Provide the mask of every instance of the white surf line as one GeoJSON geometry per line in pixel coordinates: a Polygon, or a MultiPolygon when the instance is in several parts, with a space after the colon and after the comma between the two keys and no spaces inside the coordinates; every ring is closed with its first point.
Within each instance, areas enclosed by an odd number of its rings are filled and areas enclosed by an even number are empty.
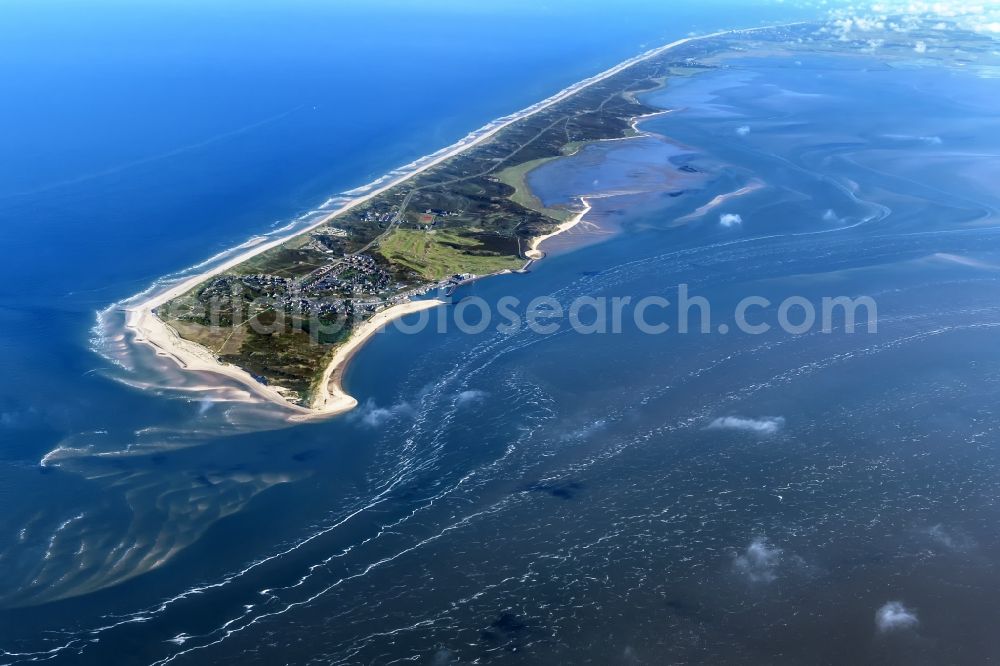
{"type": "MultiPolygon", "coordinates": [[[[17,660],[0,664],[0,666],[8,666],[25,661],[48,660],[67,650],[77,650],[96,640],[102,633],[130,624],[139,624],[147,622],[164,612],[176,603],[200,595],[213,589],[222,588],[258,568],[293,552],[340,527],[362,513],[378,506],[407,477],[401,472],[394,475],[380,491],[379,493],[362,506],[354,508],[335,522],[300,540],[285,549],[252,562],[244,568],[234,573],[227,574],[221,581],[213,583],[202,583],[162,601],[155,607],[118,617],[111,617],[112,622],[89,630],[82,630],[77,634],[70,636],[67,643],[44,651],[30,652],[16,652],[0,651],[1,656],[18,658],[17,660]]],[[[353,545],[348,547],[348,551],[354,549],[353,545]]]]}
{"type": "Polygon", "coordinates": [[[485,509],[466,516],[442,529],[438,532],[394,554],[384,556],[364,567],[358,572],[344,576],[302,600],[285,602],[283,607],[248,618],[246,614],[229,619],[220,626],[208,634],[201,635],[195,638],[210,638],[220,636],[209,641],[175,653],[151,663],[150,666],[164,666],[188,654],[220,644],[232,636],[262,622],[284,614],[294,609],[308,606],[320,598],[343,584],[363,577],[375,570],[441,539],[453,532],[462,529],[481,516],[494,514],[503,508],[511,501],[510,497],[505,497],[485,509]],[[236,624],[245,619],[246,623],[236,624]]]}
{"type": "MultiPolygon", "coordinates": [[[[336,523],[326,527],[283,550],[251,563],[244,569],[228,575],[218,582],[202,584],[161,601],[159,605],[144,611],[138,611],[131,615],[126,615],[118,622],[89,630],[83,630],[67,644],[50,649],[34,652],[10,652],[0,649],[0,655],[7,657],[28,657],[30,661],[37,661],[38,657],[49,659],[66,650],[82,648],[101,633],[124,625],[148,622],[175,603],[217,588],[225,587],[237,579],[262,565],[294,552],[304,545],[334,530],[348,521],[356,515],[382,502],[385,494],[392,488],[388,488],[366,506],[358,508],[336,523]]],[[[765,30],[803,25],[803,21],[735,30],[727,30],[699,36],[682,39],[626,61],[604,73],[583,81],[551,98],[542,103],[550,106],[583,89],[641,62],[689,42],[708,39],[725,35],[754,33],[765,30]]],[[[415,171],[407,175],[401,176],[380,191],[372,193],[365,198],[354,201],[331,213],[318,222],[308,227],[293,232],[268,244],[265,248],[258,247],[231,261],[224,267],[217,267],[186,280],[184,284],[190,284],[182,293],[186,292],[204,280],[271,248],[299,235],[325,224],[331,219],[368,199],[417,175],[421,171],[415,171]]],[[[122,308],[126,313],[141,309],[158,307],[157,301],[167,302],[176,296],[172,295],[163,298],[158,295],[152,295],[148,300],[133,306],[122,308]]],[[[707,247],[721,247],[787,236],[782,234],[773,234],[718,243],[707,247]]],[[[516,121],[539,112],[542,108],[527,107],[520,117],[512,119],[504,125],[493,130],[493,134],[516,121]]],[[[155,289],[155,284],[134,295],[118,303],[123,304],[148,294],[155,289]]],[[[470,144],[445,157],[439,158],[438,162],[458,154],[478,144],[470,144]]],[[[197,264],[194,269],[212,261],[209,259],[197,264]]],[[[942,232],[919,232],[912,235],[917,235],[942,232]]],[[[429,169],[434,164],[428,164],[420,170],[429,169]]],[[[683,253],[683,251],[676,251],[663,256],[683,253]]],[[[169,291],[172,293],[182,285],[178,285],[169,291]]],[[[368,186],[363,186],[355,189],[363,191],[368,186]]],[[[636,263],[642,263],[649,260],[636,260],[636,263]]],[[[243,247],[249,240],[235,247],[243,247]]],[[[402,479],[394,479],[393,486],[402,479]]],[[[3,665],[18,663],[21,659],[3,665]]],[[[453,146],[459,146],[464,142],[460,141],[453,146]]],[[[485,126],[482,131],[490,127],[492,123],[485,126]]],[[[227,250],[218,254],[222,255],[232,250],[227,250]]],[[[962,231],[983,231],[982,229],[962,231]]],[[[807,235],[821,232],[807,232],[807,235]]],[[[484,137],[478,141],[483,141],[489,137],[484,137]]]]}
{"type": "MultiPolygon", "coordinates": [[[[454,144],[413,163],[415,165],[429,157],[433,158],[366,194],[354,199],[308,226],[293,233],[256,246],[216,267],[194,276],[127,310],[155,308],[185,293],[204,280],[227,270],[292,238],[319,227],[340,215],[441,163],[481,144],[512,124],[532,116],[562,101],[591,86],[607,79],[633,66],[688,43],[726,35],[752,32],[781,26],[769,26],[758,28],[717,32],[701,36],[683,38],[625,61],[599,74],[579,82],[548,98],[523,110],[494,121],[454,144]]],[[[362,191],[369,186],[355,188],[362,191]]]]}
{"type": "MultiPolygon", "coordinates": [[[[385,176],[373,182],[385,184],[349,202],[305,227],[262,244],[258,244],[216,266],[152,295],[138,304],[125,306],[126,327],[133,332],[135,341],[151,345],[161,354],[175,361],[183,369],[190,367],[182,359],[199,357],[198,369],[225,375],[251,388],[257,395],[300,414],[317,413],[292,404],[276,391],[259,383],[247,373],[238,372],[236,368],[216,361],[211,353],[193,355],[190,345],[179,345],[179,336],[154,314],[155,309],[183,294],[210,278],[234,267],[295,237],[326,224],[338,216],[411,179],[415,176],[485,142],[510,125],[536,114],[572,96],[633,66],[686,44],[726,35],[743,34],[802,24],[802,22],[714,32],[706,35],[683,38],[636,56],[592,77],[585,79],[530,107],[492,122],[456,143],[413,163],[413,167],[396,170],[401,175],[387,181],[385,176]]],[[[122,302],[124,304],[140,296],[137,295],[122,302]]]]}

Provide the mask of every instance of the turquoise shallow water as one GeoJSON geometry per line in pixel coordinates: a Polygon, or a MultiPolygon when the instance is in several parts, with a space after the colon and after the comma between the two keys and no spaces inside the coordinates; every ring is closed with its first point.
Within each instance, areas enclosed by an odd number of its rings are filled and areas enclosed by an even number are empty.
{"type": "MultiPolygon", "coordinates": [[[[997,391],[995,197],[984,174],[995,173],[995,83],[966,74],[885,69],[836,59],[739,61],[733,69],[676,84],[649,101],[681,112],[645,123],[656,136],[589,150],[534,177],[551,200],[626,190],[628,195],[595,201],[595,217],[618,231],[605,242],[547,259],[530,272],[473,283],[456,297],[503,298],[668,295],[683,281],[710,300],[722,324],[739,298],[871,294],[879,299],[878,335],[644,335],[629,324],[617,335],[387,333],[359,354],[345,381],[364,406],[341,420],[274,431],[246,432],[226,422],[269,418],[230,404],[124,387],[88,348],[94,311],[210,254],[362,182],[352,165],[365,163],[372,176],[423,154],[541,96],[523,88],[523,73],[490,81],[490,98],[442,102],[491,58],[516,57],[473,39],[461,72],[394,64],[416,46],[390,29],[374,32],[365,74],[335,65],[356,42],[330,49],[327,68],[290,79],[289,116],[270,94],[240,123],[221,123],[231,99],[211,115],[220,126],[182,140],[156,134],[144,150],[118,145],[118,172],[58,165],[34,182],[49,189],[2,199],[15,261],[4,267],[30,288],[9,288],[1,310],[9,382],[4,397],[2,590],[5,662],[52,658],[66,663],[389,662],[407,657],[436,664],[505,658],[526,663],[681,661],[802,663],[836,648],[846,663],[979,663],[993,652],[996,458],[993,407],[997,391]],[[400,104],[366,128],[344,115],[313,117],[311,107],[353,109],[328,72],[357,79],[400,104]],[[874,630],[874,610],[895,599],[917,612],[920,631],[881,637],[874,630]],[[713,199],[754,183],[761,188],[698,214],[713,199]],[[190,145],[187,151],[129,167],[127,161],[190,145]],[[922,110],[908,119],[877,120],[902,107],[922,110]],[[159,247],[151,256],[134,252],[142,238],[159,247]],[[453,76],[437,90],[413,82],[453,76]]],[[[637,21],[589,42],[551,41],[551,93],[591,66],[569,49],[587,49],[597,70],[632,52],[622,43],[681,33],[717,20],[706,14],[671,32],[637,21]]],[[[552,34],[551,22],[493,18],[498,36],[552,34]]],[[[233,45],[257,43],[265,14],[229,35],[233,45]]],[[[317,55],[301,32],[279,51],[310,61],[317,55]]],[[[204,57],[224,69],[242,61],[235,50],[204,57]]],[[[451,63],[454,44],[420,52],[451,63]]],[[[325,33],[305,12],[298,27],[325,33]]],[[[19,168],[18,189],[30,189],[29,171],[19,168]]]]}

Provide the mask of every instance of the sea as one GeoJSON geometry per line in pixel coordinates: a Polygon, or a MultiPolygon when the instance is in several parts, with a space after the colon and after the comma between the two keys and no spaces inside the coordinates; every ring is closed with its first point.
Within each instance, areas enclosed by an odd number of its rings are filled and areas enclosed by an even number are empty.
{"type": "Polygon", "coordinates": [[[549,255],[525,271],[460,287],[436,324],[414,332],[390,328],[361,350],[344,377],[360,408],[327,421],[289,426],[275,407],[247,401],[240,387],[179,370],[127,339],[121,308],[248,244],[297,228],[378,178],[642,51],[688,35],[816,17],[821,8],[777,2],[454,2],[14,2],[0,7],[0,221],[4,248],[0,277],[0,663],[113,664],[804,663],[981,664],[1000,652],[996,634],[998,437],[1000,295],[996,179],[1000,174],[996,77],[918,59],[891,67],[874,55],[746,56],[698,77],[680,77],[644,100],[671,113],[646,120],[641,138],[600,143],[532,172],[529,183],[547,205],[574,205],[586,194],[594,210],[579,226],[543,246],[549,255]],[[564,308],[627,298],[622,326],[594,334],[561,319],[547,332],[518,328],[464,330],[453,321],[465,301],[495,307],[503,298],[564,308]],[[807,305],[841,297],[874,301],[877,327],[836,317],[807,327],[807,305]],[[691,294],[711,304],[708,327],[682,334],[670,308],[691,294]],[[631,317],[643,298],[667,330],[652,333],[631,317]],[[747,297],[757,299],[745,317],[768,331],[742,330],[735,314],[747,297]]]}

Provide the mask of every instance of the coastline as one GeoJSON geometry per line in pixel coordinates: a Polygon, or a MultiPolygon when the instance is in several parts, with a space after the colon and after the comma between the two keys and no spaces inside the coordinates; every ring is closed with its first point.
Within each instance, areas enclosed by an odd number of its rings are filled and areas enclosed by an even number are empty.
{"type": "MultiPolygon", "coordinates": [[[[704,35],[683,38],[640,54],[594,76],[579,82],[532,106],[491,123],[454,144],[395,172],[401,172],[397,178],[383,177],[353,192],[361,192],[373,188],[305,227],[253,246],[221,263],[150,296],[141,302],[125,306],[126,328],[132,332],[134,342],[151,346],[157,354],[169,358],[186,370],[212,372],[237,381],[259,397],[292,411],[291,420],[304,420],[327,417],[346,412],[357,406],[357,401],[343,390],[340,379],[350,358],[380,329],[397,318],[444,304],[437,300],[413,301],[394,306],[380,312],[359,327],[344,345],[337,349],[321,376],[318,394],[309,408],[291,403],[279,390],[261,383],[247,372],[233,365],[221,362],[206,348],[183,338],[155,314],[157,308],[191,290],[201,283],[289,240],[320,226],[435,166],[483,143],[510,125],[531,116],[637,64],[689,43],[730,34],[745,33],[775,27],[774,26],[721,31],[704,35]]],[[[534,238],[525,253],[529,265],[545,256],[539,247],[543,242],[576,226],[591,209],[586,196],[580,196],[584,209],[550,233],[534,238]]],[[[631,126],[638,132],[636,125],[646,116],[636,116],[631,126]]]]}
{"type": "Polygon", "coordinates": [[[292,403],[279,391],[258,381],[248,372],[234,365],[219,361],[208,349],[184,339],[150,310],[131,310],[127,316],[126,327],[133,332],[135,341],[152,346],[158,355],[169,358],[185,370],[211,372],[237,381],[259,397],[293,411],[292,420],[301,421],[332,416],[349,411],[358,405],[357,400],[345,392],[341,384],[344,369],[353,356],[372,337],[393,321],[414,313],[443,305],[447,302],[437,299],[429,299],[398,304],[377,313],[353,332],[347,342],[336,349],[322,376],[318,395],[309,408],[292,403]]]}
{"type": "Polygon", "coordinates": [[[547,234],[533,238],[529,244],[529,248],[524,254],[530,261],[529,263],[543,259],[546,255],[538,248],[544,241],[561,234],[577,226],[592,208],[589,202],[589,196],[585,195],[578,198],[583,204],[584,208],[569,220],[558,225],[555,230],[547,234]]]}
{"type": "Polygon", "coordinates": [[[299,414],[307,414],[311,411],[294,404],[288,400],[278,391],[256,380],[246,371],[233,365],[221,362],[205,347],[183,339],[177,332],[158,317],[151,308],[134,308],[126,311],[125,327],[132,332],[134,341],[152,347],[157,355],[169,358],[184,370],[210,372],[235,380],[261,398],[283,406],[299,414]]]}
{"type": "MultiPolygon", "coordinates": [[[[381,183],[374,189],[359,196],[307,226],[263,243],[258,244],[216,266],[193,276],[131,307],[126,307],[127,311],[139,309],[154,309],[185,293],[207,279],[232,268],[293,238],[325,224],[348,211],[439,164],[479,145],[512,124],[529,117],[635,65],[688,43],[717,37],[728,34],[736,34],[766,29],[762,28],[722,31],[704,35],[684,38],[646,52],[571,86],[539,103],[489,124],[453,145],[434,153],[428,161],[415,167],[396,178],[381,183]]],[[[351,191],[364,191],[368,185],[351,191]]]]}
{"type": "Polygon", "coordinates": [[[309,409],[302,408],[309,414],[305,416],[295,416],[292,420],[298,421],[331,416],[349,411],[358,406],[358,401],[343,390],[342,378],[348,364],[353,357],[372,337],[394,321],[408,315],[446,305],[446,301],[435,299],[428,299],[399,304],[377,313],[354,331],[346,343],[336,349],[320,379],[317,393],[309,409]]]}
{"type": "MultiPolygon", "coordinates": [[[[593,208],[589,200],[596,198],[605,198],[611,195],[605,194],[599,195],[591,194],[576,196],[583,206],[582,210],[574,214],[572,218],[558,225],[552,232],[533,238],[529,244],[529,248],[524,254],[529,260],[525,268],[532,263],[545,258],[545,254],[539,247],[544,241],[559,235],[577,226],[593,208]]],[[[629,136],[580,142],[573,151],[563,156],[563,158],[575,156],[588,145],[609,142],[626,141],[651,136],[651,133],[640,129],[639,126],[643,121],[672,113],[674,110],[664,110],[636,116],[631,119],[630,125],[634,134],[629,136]]],[[[525,174],[525,182],[527,182],[527,174],[525,174]]]]}

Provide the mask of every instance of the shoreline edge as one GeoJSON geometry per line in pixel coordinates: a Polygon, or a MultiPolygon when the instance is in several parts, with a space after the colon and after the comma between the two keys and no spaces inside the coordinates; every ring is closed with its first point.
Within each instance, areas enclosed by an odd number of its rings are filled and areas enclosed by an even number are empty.
{"type": "MultiPolygon", "coordinates": [[[[640,54],[596,75],[583,80],[530,107],[492,122],[449,147],[413,163],[414,167],[398,177],[381,182],[385,177],[356,190],[372,189],[303,228],[256,245],[201,273],[194,275],[135,304],[124,306],[126,330],[131,331],[134,342],[152,347],[158,356],[170,358],[184,370],[214,373],[236,381],[258,397],[291,411],[289,421],[305,421],[330,417],[350,411],[358,405],[357,400],[344,391],[341,381],[346,366],[354,355],[372,336],[398,318],[447,304],[439,299],[416,300],[393,306],[379,312],[355,330],[345,344],[335,350],[321,377],[317,395],[309,408],[294,404],[275,388],[261,383],[245,370],[221,361],[207,348],[186,340],[156,315],[156,309],[205,281],[293,238],[325,224],[345,212],[449,159],[480,145],[508,126],[533,115],[633,66],[688,43],[726,35],[751,32],[782,26],[762,26],[753,28],[720,31],[708,34],[683,38],[640,54]]],[[[576,226],[591,209],[587,195],[578,197],[585,208],[550,233],[534,238],[525,254],[529,265],[545,256],[539,248],[541,243],[576,226]]],[[[636,117],[633,123],[638,123],[643,117],[636,117]]]]}

